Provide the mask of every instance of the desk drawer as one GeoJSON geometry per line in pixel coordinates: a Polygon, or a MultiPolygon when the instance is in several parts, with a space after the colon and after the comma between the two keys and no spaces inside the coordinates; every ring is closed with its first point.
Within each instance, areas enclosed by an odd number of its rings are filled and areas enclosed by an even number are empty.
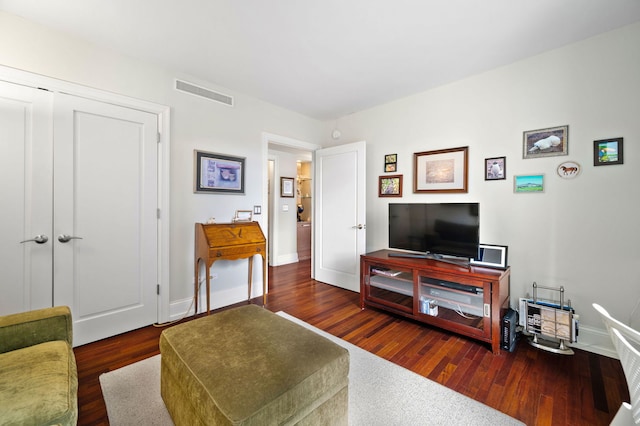
{"type": "Polygon", "coordinates": [[[264,245],[245,245],[241,246],[234,246],[215,248],[210,249],[209,254],[209,258],[213,260],[220,259],[237,259],[245,257],[249,257],[258,254],[264,256],[264,245]]]}

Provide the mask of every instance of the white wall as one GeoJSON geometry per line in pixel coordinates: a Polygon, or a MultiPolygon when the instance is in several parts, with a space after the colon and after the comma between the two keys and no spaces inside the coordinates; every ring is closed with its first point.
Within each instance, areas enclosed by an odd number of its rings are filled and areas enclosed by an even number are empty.
{"type": "MultiPolygon", "coordinates": [[[[262,205],[264,192],[263,181],[267,164],[262,159],[263,150],[262,133],[268,132],[310,142],[316,142],[321,135],[322,123],[292,112],[217,86],[213,83],[199,80],[94,46],[86,42],[0,11],[0,64],[34,73],[161,104],[171,106],[171,196],[170,278],[172,310],[174,315],[182,314],[188,307],[192,296],[194,223],[213,217],[219,222],[229,222],[237,209],[252,210],[254,205],[262,205]],[[245,195],[193,194],[193,149],[246,157],[245,195]],[[232,108],[173,90],[175,77],[235,96],[235,106],[232,108]]],[[[223,306],[246,299],[246,261],[230,262],[221,261],[215,263],[214,270],[219,276],[212,284],[212,308],[223,306]]],[[[261,294],[261,262],[254,262],[254,295],[261,294]]],[[[266,222],[261,222],[266,215],[256,217],[266,234],[266,222]]]]}
{"type": "Polygon", "coordinates": [[[603,326],[590,304],[597,301],[617,317],[627,322],[640,300],[640,285],[636,270],[640,257],[640,200],[638,186],[640,170],[640,23],[448,85],[342,118],[337,123],[326,123],[325,136],[336,126],[342,133],[342,140],[368,140],[367,251],[388,247],[387,204],[393,202],[440,202],[479,201],[481,205],[481,242],[509,246],[512,302],[532,291],[532,282],[548,286],[563,286],[581,318],[584,345],[597,345],[603,326]],[[413,152],[469,146],[469,190],[467,194],[413,194],[413,152]],[[522,148],[523,131],[552,127],[569,124],[569,156],[523,159],[522,148]],[[405,175],[403,199],[378,198],[376,188],[378,176],[383,174],[383,155],[398,153],[398,173],[405,175]],[[593,167],[593,140],[624,136],[624,165],[593,167]],[[513,175],[545,173],[545,194],[513,194],[513,175]],[[484,158],[507,156],[507,180],[484,181],[484,158]],[[573,180],[563,180],[556,173],[557,166],[566,160],[577,161],[583,168],[581,176],[573,180]]]}

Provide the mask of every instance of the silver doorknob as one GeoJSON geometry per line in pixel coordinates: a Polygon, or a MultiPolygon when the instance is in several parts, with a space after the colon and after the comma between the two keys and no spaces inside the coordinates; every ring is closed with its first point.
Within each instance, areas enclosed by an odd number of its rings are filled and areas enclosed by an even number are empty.
{"type": "Polygon", "coordinates": [[[351,228],[364,229],[366,228],[366,225],[360,224],[354,226],[351,228]]]}
{"type": "Polygon", "coordinates": [[[31,242],[35,242],[38,244],[43,244],[47,242],[48,241],[48,237],[45,235],[44,235],[38,234],[40,235],[36,235],[34,238],[22,241],[19,243],[31,242]]]}
{"type": "Polygon", "coordinates": [[[66,243],[70,241],[72,239],[82,239],[82,237],[72,236],[64,234],[62,234],[58,236],[58,241],[62,243],[66,243]]]}

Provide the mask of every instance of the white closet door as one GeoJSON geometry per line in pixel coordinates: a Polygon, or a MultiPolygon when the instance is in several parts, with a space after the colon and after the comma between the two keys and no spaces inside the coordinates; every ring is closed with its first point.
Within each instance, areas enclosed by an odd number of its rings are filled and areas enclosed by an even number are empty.
{"type": "Polygon", "coordinates": [[[157,218],[158,200],[158,124],[156,115],[132,109],[66,95],[56,95],[54,110],[54,245],[54,304],[71,306],[74,322],[74,344],[79,345],[141,327],[157,321],[158,245],[157,218]]]}
{"type": "Polygon", "coordinates": [[[52,93],[45,91],[0,81],[0,197],[2,204],[0,211],[0,315],[52,306],[52,205],[52,126],[51,115],[52,93]],[[20,242],[34,239],[38,235],[49,240],[40,244],[34,241],[20,242]]]}

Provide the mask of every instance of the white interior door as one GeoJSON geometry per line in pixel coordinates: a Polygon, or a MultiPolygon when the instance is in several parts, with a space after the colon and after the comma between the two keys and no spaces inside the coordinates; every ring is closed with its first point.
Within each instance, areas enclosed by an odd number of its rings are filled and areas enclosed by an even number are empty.
{"type": "Polygon", "coordinates": [[[2,201],[0,228],[0,315],[8,314],[52,306],[52,216],[51,212],[52,198],[52,128],[51,113],[53,95],[46,91],[0,81],[0,197],[2,201]],[[35,240],[39,235],[39,242],[25,240],[35,240]]]}
{"type": "Polygon", "coordinates": [[[54,249],[54,304],[71,306],[74,322],[74,344],[79,345],[157,322],[158,247],[157,220],[158,204],[158,121],[155,114],[67,95],[56,95],[54,110],[54,249]]]}
{"type": "Polygon", "coordinates": [[[359,292],[359,258],[366,250],[366,188],[365,184],[366,172],[365,166],[366,156],[366,142],[358,142],[315,151],[315,186],[316,208],[314,218],[315,230],[314,279],[354,291],[359,292]]]}

